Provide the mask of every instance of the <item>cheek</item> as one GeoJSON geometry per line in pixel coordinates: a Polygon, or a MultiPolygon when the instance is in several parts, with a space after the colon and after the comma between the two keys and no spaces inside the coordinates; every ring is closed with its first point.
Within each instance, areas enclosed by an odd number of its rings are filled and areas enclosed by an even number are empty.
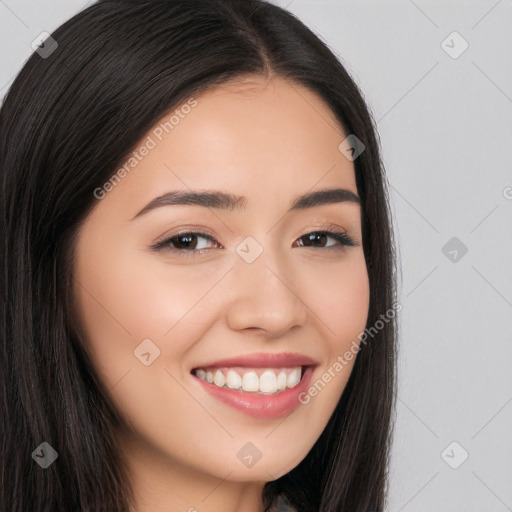
{"type": "Polygon", "coordinates": [[[329,344],[330,351],[340,352],[345,350],[345,346],[349,345],[365,329],[368,313],[370,293],[368,275],[363,253],[361,249],[349,259],[331,267],[325,267],[320,274],[316,273],[310,285],[306,303],[317,316],[323,331],[329,344]]]}
{"type": "Polygon", "coordinates": [[[325,335],[324,339],[327,358],[308,391],[305,401],[311,400],[322,411],[320,424],[325,424],[336,406],[349,378],[357,357],[358,337],[365,329],[368,316],[370,293],[368,275],[363,251],[360,250],[349,259],[328,270],[321,276],[316,275],[315,286],[308,288],[312,291],[308,296],[307,304],[315,314],[318,327],[325,335]]]}
{"type": "Polygon", "coordinates": [[[75,270],[75,295],[78,314],[83,333],[98,369],[109,385],[114,383],[135,364],[140,365],[133,352],[144,340],[149,339],[157,346],[161,356],[151,366],[163,366],[180,361],[180,357],[196,339],[200,338],[205,319],[214,315],[213,304],[204,298],[227,269],[213,269],[207,265],[196,265],[193,270],[183,265],[167,265],[158,258],[149,259],[147,255],[132,248],[123,250],[117,248],[116,255],[123,254],[123,258],[115,256],[114,251],[98,251],[102,258],[87,258],[87,254],[79,260],[75,270]]]}
{"type": "Polygon", "coordinates": [[[142,252],[138,253],[131,248],[126,250],[126,254],[106,280],[102,281],[100,294],[106,294],[108,302],[115,302],[120,317],[131,332],[144,337],[154,336],[160,338],[173,335],[172,331],[181,327],[180,322],[193,326],[196,322],[192,321],[199,310],[203,310],[202,302],[222,274],[228,271],[230,266],[224,262],[221,268],[212,264],[199,265],[177,264],[175,260],[171,263],[166,263],[164,257],[157,255],[152,256],[142,252]]]}

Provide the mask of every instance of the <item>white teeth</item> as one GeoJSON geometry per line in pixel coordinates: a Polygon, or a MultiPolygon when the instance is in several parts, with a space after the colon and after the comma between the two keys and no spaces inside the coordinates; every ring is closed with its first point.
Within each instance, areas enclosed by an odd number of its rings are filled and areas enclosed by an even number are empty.
{"type": "Polygon", "coordinates": [[[219,370],[218,369],[215,373],[213,382],[218,386],[220,387],[224,386],[225,382],[225,377],[223,373],[219,370]]]}
{"type": "Polygon", "coordinates": [[[268,393],[275,393],[277,390],[277,380],[276,376],[274,372],[270,370],[266,370],[260,377],[259,382],[259,388],[261,392],[268,393]]]}
{"type": "Polygon", "coordinates": [[[302,375],[302,367],[298,366],[296,367],[276,369],[271,368],[258,370],[238,368],[234,369],[223,368],[222,370],[218,368],[214,368],[210,370],[200,368],[195,371],[195,375],[199,378],[217,386],[247,392],[257,392],[267,394],[273,394],[281,392],[288,388],[293,388],[300,382],[302,375]]]}
{"type": "Polygon", "coordinates": [[[301,376],[301,370],[296,368],[293,371],[288,374],[287,379],[287,387],[291,388],[298,384],[300,382],[301,376]]]}
{"type": "Polygon", "coordinates": [[[244,373],[242,380],[242,389],[247,392],[257,392],[259,389],[259,379],[256,373],[252,371],[244,373]]]}
{"type": "Polygon", "coordinates": [[[286,373],[285,371],[281,371],[278,376],[277,379],[277,387],[279,391],[283,391],[287,386],[287,378],[286,373]]]}
{"type": "Polygon", "coordinates": [[[235,389],[239,390],[242,386],[242,379],[240,375],[236,372],[232,370],[229,370],[227,374],[226,383],[227,387],[231,389],[235,389]]]}

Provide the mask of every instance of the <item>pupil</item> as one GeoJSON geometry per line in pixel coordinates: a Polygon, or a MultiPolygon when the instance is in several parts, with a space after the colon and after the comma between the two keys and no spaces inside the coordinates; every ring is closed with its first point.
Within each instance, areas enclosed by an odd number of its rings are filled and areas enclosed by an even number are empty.
{"type": "Polygon", "coordinates": [[[306,242],[303,244],[306,246],[311,246],[310,242],[319,242],[321,238],[325,243],[326,234],[322,233],[312,233],[308,235],[306,235],[306,242]]]}
{"type": "MultiPolygon", "coordinates": [[[[190,243],[190,240],[194,237],[190,235],[182,235],[177,238],[178,242],[177,245],[179,246],[183,246],[186,248],[190,248],[191,241],[190,243]],[[186,240],[185,244],[180,243],[180,240],[186,240]]],[[[191,244],[194,246],[191,248],[195,248],[195,244],[191,244]]]]}

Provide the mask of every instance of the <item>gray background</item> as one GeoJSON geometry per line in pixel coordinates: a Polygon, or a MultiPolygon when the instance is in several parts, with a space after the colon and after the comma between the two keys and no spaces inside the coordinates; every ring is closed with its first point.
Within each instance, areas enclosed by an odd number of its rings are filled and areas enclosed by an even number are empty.
{"type": "MultiPolygon", "coordinates": [[[[512,131],[512,0],[485,0],[465,2],[423,0],[361,1],[282,0],[274,2],[292,11],[331,47],[362,89],[377,122],[391,188],[393,214],[401,259],[400,292],[401,312],[398,410],[392,461],[389,512],[475,511],[498,512],[512,511],[512,382],[509,369],[512,359],[512,228],[512,179],[510,151],[512,131]]],[[[0,0],[1,39],[0,52],[0,98],[4,96],[11,82],[32,51],[29,44],[43,31],[49,32],[90,3],[76,0],[0,0]]]]}

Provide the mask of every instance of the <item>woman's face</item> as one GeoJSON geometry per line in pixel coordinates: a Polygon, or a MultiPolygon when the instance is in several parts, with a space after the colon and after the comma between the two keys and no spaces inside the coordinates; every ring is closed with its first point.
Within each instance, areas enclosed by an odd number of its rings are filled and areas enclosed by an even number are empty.
{"type": "Polygon", "coordinates": [[[302,196],[341,188],[357,196],[353,162],[337,148],[346,137],[329,108],[310,90],[277,77],[267,82],[259,77],[195,96],[170,122],[168,115],[145,136],[133,161],[98,196],[96,207],[80,228],[74,271],[74,293],[80,326],[98,372],[113,401],[130,426],[126,455],[142,467],[158,468],[159,474],[215,477],[240,482],[273,480],[290,471],[303,459],[323,431],[345,387],[355,361],[343,358],[365,328],[369,302],[369,285],[362,244],[360,204],[334,192],[324,201],[302,200],[298,207],[291,208],[302,196]],[[222,198],[181,203],[169,196],[143,211],[147,205],[165,194],[190,194],[206,192],[223,194],[222,198]],[[354,245],[350,246],[327,232],[345,232],[354,245]],[[231,209],[223,195],[243,197],[231,209]]]}

